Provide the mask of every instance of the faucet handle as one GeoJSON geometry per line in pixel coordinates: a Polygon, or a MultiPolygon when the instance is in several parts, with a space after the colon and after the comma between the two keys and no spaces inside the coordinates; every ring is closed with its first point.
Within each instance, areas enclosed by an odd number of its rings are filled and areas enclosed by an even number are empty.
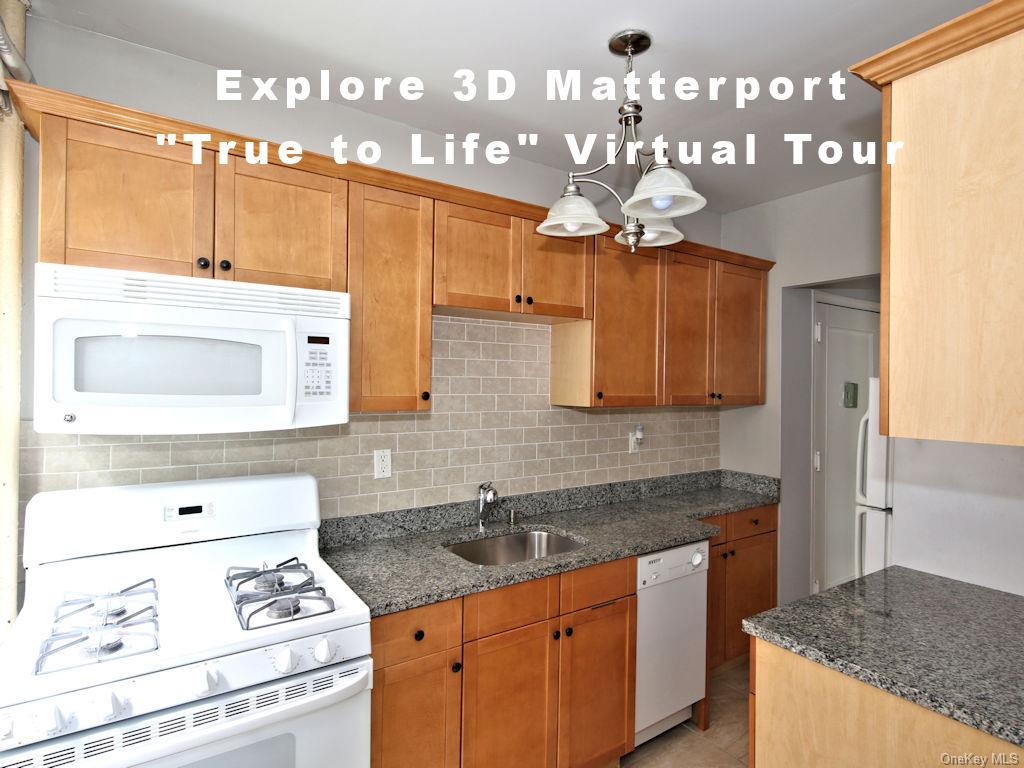
{"type": "Polygon", "coordinates": [[[491,482],[486,482],[479,485],[479,494],[482,501],[488,503],[492,503],[497,500],[498,494],[491,482]]]}

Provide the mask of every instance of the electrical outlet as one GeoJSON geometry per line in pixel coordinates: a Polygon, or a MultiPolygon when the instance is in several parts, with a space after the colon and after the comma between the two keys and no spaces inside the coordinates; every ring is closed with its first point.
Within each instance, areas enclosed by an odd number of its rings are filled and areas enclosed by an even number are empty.
{"type": "Polygon", "coordinates": [[[382,479],[391,477],[392,472],[391,467],[391,449],[377,449],[373,453],[374,479],[382,479]]]}

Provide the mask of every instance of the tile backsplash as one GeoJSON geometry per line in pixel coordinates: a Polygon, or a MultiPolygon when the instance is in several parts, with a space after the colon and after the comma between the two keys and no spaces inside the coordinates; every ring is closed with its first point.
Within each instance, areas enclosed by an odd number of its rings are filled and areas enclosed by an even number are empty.
{"type": "Polygon", "coordinates": [[[543,325],[434,316],[433,321],[432,412],[351,416],[350,424],[270,433],[156,436],[76,436],[35,434],[29,421],[22,423],[20,495],[23,506],[38,491],[287,472],[307,472],[318,478],[323,516],[332,518],[472,499],[480,482],[492,480],[501,495],[531,492],[713,469],[719,466],[719,421],[717,411],[703,408],[614,409],[570,409],[549,405],[550,328],[543,325]],[[375,481],[372,475],[372,451],[379,448],[392,449],[392,477],[375,481]],[[639,453],[628,454],[628,434],[637,423],[644,424],[646,436],[639,453]]]}

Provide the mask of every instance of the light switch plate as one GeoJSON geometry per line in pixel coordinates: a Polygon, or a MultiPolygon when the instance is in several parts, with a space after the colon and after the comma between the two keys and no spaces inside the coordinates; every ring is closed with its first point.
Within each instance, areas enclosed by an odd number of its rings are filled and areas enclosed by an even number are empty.
{"type": "Polygon", "coordinates": [[[391,449],[378,449],[373,452],[374,479],[383,479],[391,477],[392,472],[391,467],[391,449]]]}

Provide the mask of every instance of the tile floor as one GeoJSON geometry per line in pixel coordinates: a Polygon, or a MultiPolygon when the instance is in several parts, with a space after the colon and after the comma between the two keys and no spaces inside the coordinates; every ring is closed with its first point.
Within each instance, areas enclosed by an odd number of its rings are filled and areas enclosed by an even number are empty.
{"type": "Polygon", "coordinates": [[[736,768],[747,765],[748,745],[748,707],[749,675],[747,663],[743,663],[714,675],[711,681],[711,726],[705,731],[699,731],[690,720],[643,744],[621,761],[622,768],[736,768]]]}

